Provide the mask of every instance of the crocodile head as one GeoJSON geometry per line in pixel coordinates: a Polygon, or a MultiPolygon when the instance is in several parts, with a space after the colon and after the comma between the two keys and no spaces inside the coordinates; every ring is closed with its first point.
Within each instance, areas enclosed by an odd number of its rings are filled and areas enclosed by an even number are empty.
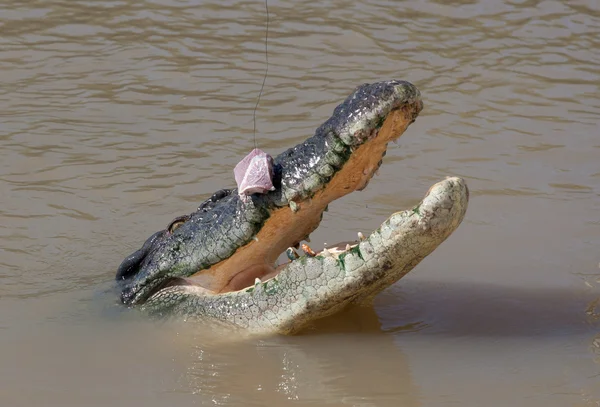
{"type": "Polygon", "coordinates": [[[333,201],[351,192],[364,189],[381,164],[388,142],[397,139],[416,118],[423,107],[419,91],[411,83],[395,80],[361,85],[341,104],[335,108],[332,116],[309,139],[277,156],[273,162],[273,191],[241,198],[236,189],[225,189],[217,192],[191,214],[177,218],[165,229],[149,237],[142,247],[124,260],[117,271],[123,304],[138,306],[152,314],[207,318],[227,321],[253,331],[293,333],[312,320],[332,314],[349,304],[371,297],[402,277],[450,235],[461,222],[467,207],[468,191],[463,179],[450,178],[433,186],[420,204],[411,210],[395,213],[370,235],[315,253],[308,249],[302,257],[290,252],[291,262],[279,266],[275,264],[280,255],[291,247],[296,247],[317,228],[328,205],[333,201]]]}

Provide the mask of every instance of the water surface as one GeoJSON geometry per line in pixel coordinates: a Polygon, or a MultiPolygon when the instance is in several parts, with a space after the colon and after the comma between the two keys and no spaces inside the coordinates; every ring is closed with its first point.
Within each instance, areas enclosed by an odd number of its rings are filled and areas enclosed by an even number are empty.
{"type": "Polygon", "coordinates": [[[203,325],[180,322],[157,324],[120,308],[111,282],[120,260],[177,215],[189,212],[217,189],[234,185],[232,168],[252,147],[252,113],[264,71],[264,4],[259,1],[88,1],[32,0],[0,4],[0,184],[0,404],[4,406],[324,405],[341,406],[596,406],[600,404],[600,152],[600,6],[595,1],[361,1],[270,1],[269,75],[257,117],[257,144],[274,155],[310,136],[352,90],[360,83],[394,78],[412,81],[421,89],[426,108],[396,146],[391,146],[380,173],[366,189],[332,204],[322,226],[312,237],[313,246],[349,239],[373,229],[391,213],[416,203],[433,183],[451,174],[466,178],[473,193],[466,220],[456,233],[407,277],[377,297],[373,306],[360,307],[320,322],[300,336],[255,338],[239,333],[220,338],[203,325]]]}

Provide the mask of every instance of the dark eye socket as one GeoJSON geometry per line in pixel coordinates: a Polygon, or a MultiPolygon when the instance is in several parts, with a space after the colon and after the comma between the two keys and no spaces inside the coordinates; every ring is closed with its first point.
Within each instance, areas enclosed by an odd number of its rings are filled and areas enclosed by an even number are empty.
{"type": "Polygon", "coordinates": [[[171,222],[167,228],[170,234],[171,233],[172,233],[189,219],[189,215],[184,215],[176,218],[171,222]]]}

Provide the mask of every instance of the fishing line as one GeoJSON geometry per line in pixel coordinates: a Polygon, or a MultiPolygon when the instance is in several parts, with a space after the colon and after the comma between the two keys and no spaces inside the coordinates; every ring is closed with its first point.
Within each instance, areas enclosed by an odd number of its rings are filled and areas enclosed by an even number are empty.
{"type": "Polygon", "coordinates": [[[269,17],[268,0],[265,0],[266,19],[265,42],[265,56],[266,66],[264,76],[260,90],[253,112],[253,131],[254,145],[255,149],[257,148],[256,135],[256,114],[267,78],[269,66],[268,51],[268,41],[269,21],[269,17]]]}

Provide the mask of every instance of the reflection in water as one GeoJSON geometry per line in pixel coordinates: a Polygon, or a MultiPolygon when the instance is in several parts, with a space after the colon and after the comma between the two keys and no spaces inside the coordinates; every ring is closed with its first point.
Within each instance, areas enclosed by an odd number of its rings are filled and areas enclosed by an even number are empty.
{"type": "Polygon", "coordinates": [[[547,363],[534,363],[540,357],[568,358],[570,345],[565,340],[565,333],[590,346],[594,354],[598,352],[597,321],[586,321],[580,314],[593,293],[582,290],[513,287],[483,284],[421,281],[417,279],[406,284],[397,285],[376,299],[374,307],[355,307],[339,315],[319,321],[309,330],[296,337],[256,338],[242,334],[197,332],[193,327],[188,332],[192,349],[191,356],[182,351],[181,358],[193,361],[180,379],[181,391],[193,392],[218,404],[279,405],[310,403],[319,400],[327,400],[334,405],[422,405],[424,391],[428,400],[459,400],[465,386],[472,399],[487,403],[506,392],[496,387],[499,380],[521,390],[544,383],[553,383],[564,392],[577,392],[583,400],[597,398],[596,379],[598,368],[581,361],[576,365],[579,374],[585,372],[586,380],[578,379],[574,388],[572,378],[564,379],[562,371],[548,370],[547,363]],[[523,361],[530,371],[514,367],[515,359],[523,361]],[[481,362],[490,378],[481,377],[481,362]],[[511,375],[522,381],[516,384],[507,379],[511,375]],[[480,391],[473,390],[469,382],[478,383],[480,391]],[[408,349],[413,357],[408,360],[404,349],[408,349]]]}
{"type": "Polygon", "coordinates": [[[335,321],[336,328],[317,329],[313,334],[294,337],[276,337],[253,339],[224,344],[221,337],[218,343],[203,343],[191,356],[192,363],[182,380],[184,386],[219,405],[235,404],[244,405],[291,405],[317,403],[321,400],[328,400],[327,404],[338,406],[420,406],[418,391],[412,380],[407,359],[392,336],[379,333],[377,316],[372,308],[361,307],[348,312],[344,318],[330,318],[331,322],[335,321]]]}
{"type": "Polygon", "coordinates": [[[600,100],[600,9],[596,1],[516,1],[500,0],[392,2],[380,0],[271,1],[270,73],[258,113],[257,145],[273,155],[306,138],[359,83],[392,78],[411,80],[422,90],[426,110],[395,147],[391,145],[379,175],[363,190],[331,205],[323,226],[311,237],[314,245],[351,239],[376,227],[392,212],[416,203],[430,184],[450,174],[467,177],[473,197],[463,226],[406,279],[374,300],[376,316],[368,306],[317,323],[311,331],[294,338],[244,338],[241,333],[206,338],[207,326],[137,324],[135,312],[115,312],[115,294],[102,289],[112,281],[117,264],[153,231],[165,227],[175,214],[188,213],[217,189],[234,185],[232,168],[252,147],[252,112],[264,70],[264,3],[260,1],[31,0],[5,2],[1,9],[0,66],[0,240],[0,405],[144,405],[269,404],[397,405],[437,405],[590,406],[600,399],[598,352],[598,272],[600,171],[598,167],[600,100]]]}
{"type": "Polygon", "coordinates": [[[521,338],[528,338],[562,336],[566,331],[575,334],[588,334],[593,331],[594,323],[593,319],[586,319],[584,313],[590,301],[596,301],[598,294],[597,290],[590,292],[587,288],[572,289],[549,287],[542,284],[538,287],[518,287],[507,285],[460,282],[448,280],[434,281],[423,281],[414,278],[403,284],[394,286],[377,298],[376,305],[385,331],[391,330],[410,321],[427,321],[426,333],[445,336],[487,337],[496,339],[504,337],[521,338]],[[398,307],[403,305],[405,309],[398,315],[398,307]]]}

